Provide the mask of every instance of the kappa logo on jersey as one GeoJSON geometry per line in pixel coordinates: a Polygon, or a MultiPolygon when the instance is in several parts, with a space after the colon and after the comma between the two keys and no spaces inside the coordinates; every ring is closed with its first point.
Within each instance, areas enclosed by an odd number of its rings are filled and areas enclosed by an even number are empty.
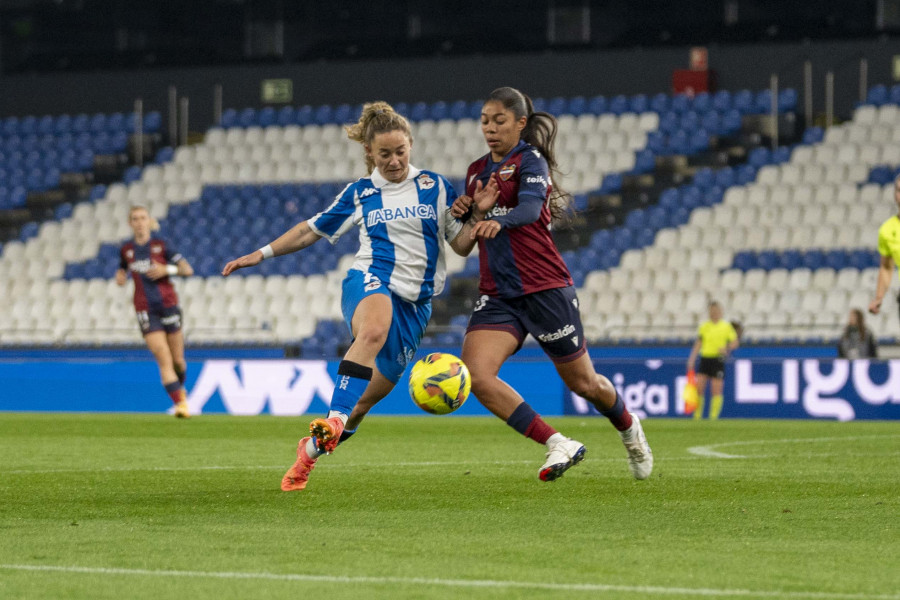
{"type": "MultiPolygon", "coordinates": [[[[553,342],[568,336],[575,332],[575,326],[571,324],[567,324],[566,326],[551,333],[545,333],[538,336],[538,339],[543,342],[553,342]]],[[[576,346],[578,337],[576,335],[573,339],[576,346]]]]}
{"type": "Polygon", "coordinates": [[[427,173],[421,173],[417,178],[419,188],[425,190],[430,189],[435,186],[435,182],[427,173]]]}
{"type": "Polygon", "coordinates": [[[506,164],[497,172],[501,180],[506,181],[510,179],[515,172],[516,168],[516,164],[506,164]]]}
{"type": "Polygon", "coordinates": [[[424,204],[417,204],[412,206],[399,207],[395,208],[385,208],[374,210],[368,214],[367,221],[367,226],[371,227],[381,223],[398,220],[419,219],[437,220],[436,212],[433,206],[424,204]]]}
{"type": "Polygon", "coordinates": [[[379,193],[379,190],[376,188],[366,188],[363,192],[359,194],[359,198],[362,199],[374,194],[379,193]]]}

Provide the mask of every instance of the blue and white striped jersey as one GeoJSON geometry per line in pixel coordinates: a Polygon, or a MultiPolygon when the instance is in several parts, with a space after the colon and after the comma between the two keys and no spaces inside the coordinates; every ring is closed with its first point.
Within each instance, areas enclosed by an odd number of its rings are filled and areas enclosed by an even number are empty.
{"type": "Polygon", "coordinates": [[[354,225],[360,226],[360,247],[352,268],[375,275],[394,293],[406,300],[414,302],[427,299],[442,291],[446,277],[444,240],[453,240],[462,228],[462,223],[450,215],[449,208],[458,195],[445,178],[433,172],[417,169],[410,164],[407,179],[399,184],[389,182],[376,170],[369,176],[348,185],[328,208],[308,221],[313,231],[326,238],[333,244],[354,225]]]}

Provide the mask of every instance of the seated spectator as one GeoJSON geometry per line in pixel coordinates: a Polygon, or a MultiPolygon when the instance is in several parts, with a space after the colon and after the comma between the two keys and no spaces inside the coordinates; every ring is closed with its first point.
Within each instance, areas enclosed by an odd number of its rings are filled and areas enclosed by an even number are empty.
{"type": "Polygon", "coordinates": [[[877,343],[874,335],[865,325],[863,310],[854,308],[850,311],[847,324],[838,344],[838,357],[847,359],[870,358],[877,358],[877,343]]]}

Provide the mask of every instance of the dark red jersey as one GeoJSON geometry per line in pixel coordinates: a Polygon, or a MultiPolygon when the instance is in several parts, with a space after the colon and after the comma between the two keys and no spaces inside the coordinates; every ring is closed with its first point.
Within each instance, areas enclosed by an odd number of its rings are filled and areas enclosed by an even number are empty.
{"type": "Polygon", "coordinates": [[[164,240],[157,237],[153,237],[145,244],[139,245],[133,240],[126,242],[120,250],[120,268],[130,272],[134,283],[134,304],[137,312],[178,306],[178,298],[169,276],[155,281],[149,278],[146,274],[152,264],[166,265],[170,263],[175,264],[183,258],[181,254],[170,247],[164,240]]]}
{"type": "Polygon", "coordinates": [[[573,280],[552,238],[550,230],[551,214],[548,201],[552,187],[547,162],[535,147],[520,141],[502,161],[494,163],[490,153],[470,164],[466,178],[466,193],[471,197],[474,193],[476,180],[486,185],[491,173],[496,173],[500,193],[496,204],[486,217],[501,223],[502,229],[494,239],[479,240],[480,282],[480,293],[505,298],[517,297],[549,289],[573,286],[573,280]]]}

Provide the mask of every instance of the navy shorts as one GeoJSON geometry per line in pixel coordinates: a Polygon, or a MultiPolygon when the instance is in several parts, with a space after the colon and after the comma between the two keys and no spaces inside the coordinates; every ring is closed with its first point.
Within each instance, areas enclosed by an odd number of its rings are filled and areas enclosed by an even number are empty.
{"type": "Polygon", "coordinates": [[[488,330],[507,331],[517,339],[519,349],[529,333],[539,342],[546,354],[555,362],[566,362],[577,359],[587,351],[575,288],[570,286],[541,291],[515,298],[506,299],[492,296],[482,295],[477,302],[469,321],[467,331],[488,330]]]}
{"type": "Polygon", "coordinates": [[[157,331],[164,331],[167,333],[174,333],[180,331],[182,326],[182,312],[178,306],[168,308],[154,309],[146,311],[138,311],[136,314],[141,331],[143,335],[157,331]]]}

